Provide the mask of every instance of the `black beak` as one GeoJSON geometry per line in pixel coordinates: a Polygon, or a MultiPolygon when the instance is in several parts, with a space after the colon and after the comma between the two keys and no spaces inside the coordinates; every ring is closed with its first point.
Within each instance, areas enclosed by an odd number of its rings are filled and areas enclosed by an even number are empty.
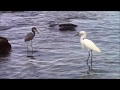
{"type": "Polygon", "coordinates": [[[79,33],[74,36],[74,37],[77,36],[79,36],[79,33]]]}

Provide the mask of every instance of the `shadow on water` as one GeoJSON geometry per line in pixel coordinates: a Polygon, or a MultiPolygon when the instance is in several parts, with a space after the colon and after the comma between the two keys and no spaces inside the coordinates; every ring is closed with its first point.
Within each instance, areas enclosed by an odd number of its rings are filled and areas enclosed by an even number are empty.
{"type": "Polygon", "coordinates": [[[28,56],[30,55],[26,56],[31,59],[37,59],[33,56],[28,56]]]}

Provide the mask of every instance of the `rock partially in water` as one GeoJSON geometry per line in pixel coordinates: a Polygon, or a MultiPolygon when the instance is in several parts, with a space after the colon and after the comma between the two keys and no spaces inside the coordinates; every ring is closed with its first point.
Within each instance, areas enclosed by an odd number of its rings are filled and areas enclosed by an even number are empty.
{"type": "Polygon", "coordinates": [[[8,41],[7,38],[3,37],[0,37],[0,56],[3,56],[9,54],[9,53],[11,50],[11,45],[8,41]]]}
{"type": "Polygon", "coordinates": [[[67,24],[60,24],[59,27],[60,27],[59,30],[64,31],[71,30],[71,31],[76,29],[77,25],[69,23],[65,23],[67,24]]]}
{"type": "Polygon", "coordinates": [[[54,27],[58,25],[55,21],[50,21],[49,23],[48,21],[49,27],[54,27]]]}
{"type": "Polygon", "coordinates": [[[11,28],[13,26],[0,26],[0,30],[2,31],[3,30],[7,30],[11,28]]]}

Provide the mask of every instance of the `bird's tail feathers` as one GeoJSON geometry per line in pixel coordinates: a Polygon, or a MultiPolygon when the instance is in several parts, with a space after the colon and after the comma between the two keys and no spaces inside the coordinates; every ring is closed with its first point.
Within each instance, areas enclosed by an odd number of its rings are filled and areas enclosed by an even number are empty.
{"type": "Polygon", "coordinates": [[[97,52],[101,52],[101,51],[98,47],[94,50],[97,52]]]}

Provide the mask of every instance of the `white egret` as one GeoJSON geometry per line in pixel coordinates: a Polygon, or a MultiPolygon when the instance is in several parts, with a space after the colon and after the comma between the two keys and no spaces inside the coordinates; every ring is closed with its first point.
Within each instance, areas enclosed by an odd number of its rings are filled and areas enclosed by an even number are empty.
{"type": "Polygon", "coordinates": [[[92,51],[98,52],[102,52],[101,51],[91,40],[87,39],[86,38],[86,32],[84,31],[80,31],[79,33],[74,36],[78,36],[82,35],[80,39],[80,42],[82,46],[83,49],[84,47],[88,49],[89,56],[88,57],[87,61],[86,61],[89,68],[90,70],[90,67],[92,70],[92,55],[93,57],[92,51]],[[91,67],[89,66],[88,63],[88,61],[91,54],[91,67]]]}
{"type": "Polygon", "coordinates": [[[25,42],[27,42],[27,52],[28,50],[28,41],[30,41],[31,39],[31,43],[32,51],[33,51],[32,43],[32,39],[33,39],[35,35],[35,30],[39,35],[39,33],[35,27],[33,27],[32,30],[32,32],[28,33],[25,38],[25,42]]]}

